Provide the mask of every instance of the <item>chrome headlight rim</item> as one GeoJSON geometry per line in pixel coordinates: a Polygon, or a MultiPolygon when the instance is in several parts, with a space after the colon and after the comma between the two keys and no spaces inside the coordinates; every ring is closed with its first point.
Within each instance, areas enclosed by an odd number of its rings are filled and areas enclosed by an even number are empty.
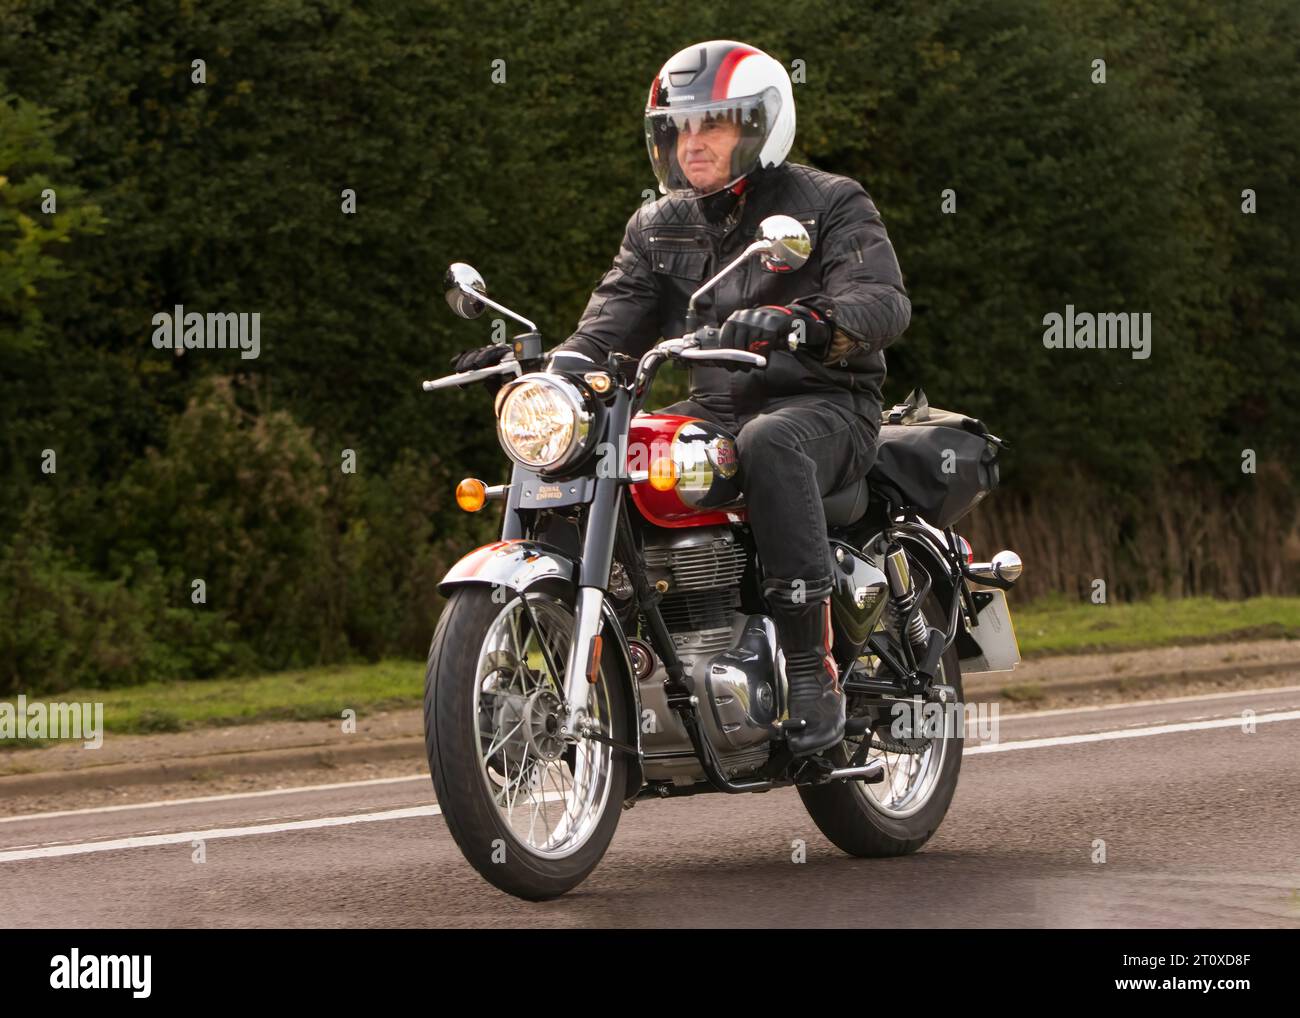
{"type": "Polygon", "coordinates": [[[502,387],[495,402],[498,442],[510,459],[523,468],[541,474],[553,474],[571,467],[581,459],[586,453],[596,414],[597,401],[592,394],[566,377],[546,372],[532,372],[517,377],[502,387]],[[569,440],[558,456],[545,463],[532,462],[518,454],[503,430],[504,412],[509,398],[530,383],[549,387],[559,395],[572,413],[573,427],[569,440]]]}

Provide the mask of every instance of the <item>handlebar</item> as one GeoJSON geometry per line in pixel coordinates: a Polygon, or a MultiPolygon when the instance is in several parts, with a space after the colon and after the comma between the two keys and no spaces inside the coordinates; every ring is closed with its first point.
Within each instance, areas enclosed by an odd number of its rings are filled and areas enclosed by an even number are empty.
{"type": "Polygon", "coordinates": [[[695,348],[682,351],[679,355],[682,359],[699,361],[716,360],[728,361],[754,367],[766,367],[766,357],[752,352],[735,349],[701,349],[695,348]]]}
{"type": "Polygon", "coordinates": [[[636,377],[635,396],[638,400],[643,397],[650,380],[660,364],[666,359],[675,358],[690,361],[724,361],[751,367],[764,368],[768,362],[765,356],[746,351],[700,346],[704,342],[716,342],[722,331],[717,326],[702,326],[677,338],[662,341],[645,354],[640,360],[636,377]]]}
{"type": "Polygon", "coordinates": [[[422,391],[429,392],[441,389],[465,385],[494,375],[512,372],[517,375],[521,373],[520,365],[513,357],[508,355],[495,365],[454,374],[422,382],[422,391]]]}
{"type": "MultiPolygon", "coordinates": [[[[662,361],[672,358],[695,362],[714,361],[726,362],[753,368],[764,368],[768,362],[765,356],[738,349],[721,349],[714,346],[704,347],[701,343],[716,343],[722,330],[715,326],[703,326],[678,338],[663,340],[640,358],[637,370],[635,392],[641,396],[654,372],[662,361]]],[[[495,375],[512,373],[518,376],[522,370],[517,360],[510,354],[497,364],[484,368],[461,372],[422,382],[422,391],[429,392],[467,385],[495,375]]]]}

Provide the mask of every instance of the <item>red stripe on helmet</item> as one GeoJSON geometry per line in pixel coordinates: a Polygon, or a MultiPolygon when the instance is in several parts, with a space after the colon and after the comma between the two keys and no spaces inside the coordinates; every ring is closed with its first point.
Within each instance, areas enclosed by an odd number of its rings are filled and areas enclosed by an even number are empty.
{"type": "Polygon", "coordinates": [[[758,55],[758,51],[751,48],[738,46],[727,53],[722,62],[715,77],[712,95],[713,101],[728,98],[727,94],[734,71],[740,61],[749,56],[758,55]]]}

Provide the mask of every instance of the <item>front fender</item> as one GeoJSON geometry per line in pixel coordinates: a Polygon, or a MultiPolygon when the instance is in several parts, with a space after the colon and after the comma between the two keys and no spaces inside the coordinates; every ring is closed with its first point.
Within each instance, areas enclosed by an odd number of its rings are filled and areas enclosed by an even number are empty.
{"type": "Polygon", "coordinates": [[[526,539],[516,538],[496,541],[480,547],[463,556],[444,576],[438,586],[439,592],[446,595],[457,586],[467,583],[482,583],[505,586],[520,592],[542,579],[557,578],[571,586],[576,586],[577,572],[576,563],[568,556],[549,545],[526,539]]]}
{"type": "MultiPolygon", "coordinates": [[[[482,584],[507,588],[521,593],[542,580],[557,580],[565,585],[576,602],[578,565],[572,558],[552,546],[533,540],[516,538],[496,541],[473,550],[460,559],[444,576],[437,588],[445,597],[458,587],[470,584],[482,584]]],[[[604,640],[604,646],[611,651],[621,681],[627,693],[628,715],[625,728],[638,755],[630,760],[625,800],[635,796],[643,784],[639,689],[631,662],[626,635],[607,598],[602,605],[603,624],[602,635],[613,635],[613,640],[604,640]]]]}

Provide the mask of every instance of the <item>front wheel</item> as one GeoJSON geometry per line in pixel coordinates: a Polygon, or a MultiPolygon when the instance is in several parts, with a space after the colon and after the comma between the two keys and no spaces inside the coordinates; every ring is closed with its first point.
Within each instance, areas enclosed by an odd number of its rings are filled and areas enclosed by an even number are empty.
{"type": "MultiPolygon", "coordinates": [[[[565,663],[575,621],[569,588],[543,582],[521,594],[480,584],[455,589],[438,622],[429,653],[424,702],[426,747],[439,807],[461,852],[484,878],[505,892],[529,900],[544,900],[564,893],[585,879],[602,858],[619,821],[628,767],[621,752],[592,738],[569,744],[559,734],[565,663]]],[[[607,641],[597,682],[589,686],[587,713],[613,741],[628,743],[625,679],[613,662],[612,641],[607,641]]]]}
{"type": "MultiPolygon", "coordinates": [[[[964,722],[960,668],[955,643],[944,653],[935,681],[955,687],[958,709],[946,714],[940,738],[893,740],[888,730],[888,714],[882,732],[869,730],[859,738],[847,739],[836,750],[826,753],[837,767],[847,766],[865,738],[872,740],[865,760],[883,759],[883,779],[872,783],[850,779],[799,788],[799,794],[816,825],[831,842],[848,854],[861,857],[888,857],[913,853],[928,841],[944,819],[957,786],[963,747],[964,722]]],[[[933,590],[922,607],[930,626],[942,629],[947,625],[947,614],[933,590]]],[[[855,713],[854,695],[849,694],[848,715],[855,713]]]]}

